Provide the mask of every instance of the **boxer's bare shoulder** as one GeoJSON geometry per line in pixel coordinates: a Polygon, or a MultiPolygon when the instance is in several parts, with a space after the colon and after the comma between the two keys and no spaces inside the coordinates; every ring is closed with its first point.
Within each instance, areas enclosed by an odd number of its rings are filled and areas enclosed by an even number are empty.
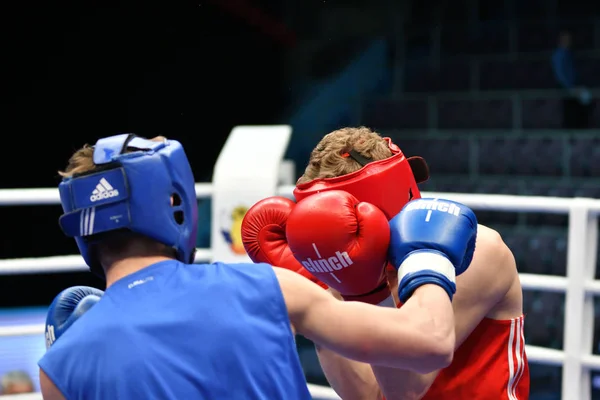
{"type": "Polygon", "coordinates": [[[522,313],[522,293],[514,256],[497,231],[483,225],[479,225],[475,252],[472,263],[467,271],[456,279],[459,288],[454,299],[455,309],[467,313],[472,312],[478,316],[472,319],[473,323],[477,323],[484,317],[495,319],[509,319],[519,317],[522,313]]]}
{"type": "MultiPolygon", "coordinates": [[[[455,312],[461,313],[467,310],[472,310],[476,315],[469,319],[477,323],[484,317],[495,319],[509,319],[519,317],[522,313],[522,292],[514,256],[497,231],[484,225],[478,225],[477,242],[472,262],[468,270],[457,278],[457,291],[453,300],[455,312]]],[[[388,279],[393,287],[397,286],[396,273],[388,270],[388,279]]]]}

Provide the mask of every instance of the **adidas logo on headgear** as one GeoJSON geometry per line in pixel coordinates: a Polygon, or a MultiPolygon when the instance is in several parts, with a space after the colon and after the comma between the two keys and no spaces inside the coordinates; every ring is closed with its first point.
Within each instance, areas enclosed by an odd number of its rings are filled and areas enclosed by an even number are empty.
{"type": "Polygon", "coordinates": [[[94,202],[100,200],[118,196],[119,194],[118,190],[114,189],[110,184],[105,178],[101,178],[95,189],[93,191],[90,197],[90,201],[94,202]]]}

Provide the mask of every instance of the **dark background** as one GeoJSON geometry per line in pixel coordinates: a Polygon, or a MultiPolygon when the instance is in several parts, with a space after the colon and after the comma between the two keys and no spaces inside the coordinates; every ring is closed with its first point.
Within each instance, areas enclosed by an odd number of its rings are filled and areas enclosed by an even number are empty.
{"type": "MultiPolygon", "coordinates": [[[[285,93],[281,82],[282,56],[288,45],[285,35],[271,34],[246,13],[236,14],[235,2],[185,1],[134,2],[90,1],[64,2],[12,2],[11,8],[4,13],[7,43],[2,55],[5,69],[3,91],[6,116],[1,122],[3,154],[1,188],[53,187],[59,182],[56,171],[64,167],[70,154],[85,143],[93,143],[100,137],[129,131],[147,137],[163,135],[177,139],[186,147],[197,181],[210,181],[216,157],[232,127],[241,124],[271,124],[281,112],[285,93]]],[[[0,219],[4,225],[0,251],[1,258],[46,256],[78,253],[74,242],[61,234],[56,221],[61,211],[59,206],[0,207],[0,219]]],[[[86,273],[78,274],[2,276],[0,280],[0,306],[19,306],[48,303],[60,289],[76,284],[102,287],[102,282],[86,273]]],[[[252,1],[253,8],[278,22],[280,1],[252,1]]]]}

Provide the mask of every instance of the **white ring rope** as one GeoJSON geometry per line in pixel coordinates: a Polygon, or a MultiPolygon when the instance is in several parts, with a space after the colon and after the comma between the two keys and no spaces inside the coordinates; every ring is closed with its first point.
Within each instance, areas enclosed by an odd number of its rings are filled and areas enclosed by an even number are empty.
{"type": "MultiPolygon", "coordinates": [[[[30,188],[26,189],[0,189],[0,206],[13,206],[36,205],[56,205],[60,204],[60,200],[59,193],[57,188],[30,188]]],[[[211,183],[196,183],[195,186],[197,198],[202,198],[211,197],[213,192],[213,187],[211,183]]]]}
{"type": "MultiPolygon", "coordinates": [[[[422,197],[448,198],[465,204],[475,209],[482,210],[510,211],[556,213],[568,213],[572,207],[574,201],[582,201],[586,203],[587,207],[596,214],[600,213],[600,200],[596,199],[534,196],[525,196],[482,194],[456,193],[422,192],[422,197]]],[[[57,188],[35,188],[33,189],[0,189],[0,206],[47,205],[61,204],[57,188]]],[[[195,187],[197,198],[211,197],[213,193],[213,187],[211,183],[196,183],[195,187]]],[[[277,195],[293,198],[293,192],[294,186],[278,186],[277,195]]]]}
{"type": "MultiPolygon", "coordinates": [[[[56,273],[65,272],[88,271],[89,269],[80,255],[68,255],[66,256],[58,256],[44,257],[28,258],[0,259],[0,275],[14,275],[33,274],[56,273]]],[[[206,262],[212,259],[212,251],[209,249],[197,249],[195,259],[196,263],[206,262]]]]}
{"type": "MultiPolygon", "coordinates": [[[[308,383],[307,386],[311,395],[312,399],[317,400],[341,400],[341,398],[336,394],[334,390],[328,387],[317,385],[312,384],[308,383]]],[[[26,394],[6,395],[0,395],[0,400],[43,400],[41,393],[30,393],[26,394]]]]}
{"type": "Polygon", "coordinates": [[[26,394],[22,394],[6,395],[2,395],[0,396],[0,400],[43,400],[41,393],[30,393],[26,394]]]}
{"type": "Polygon", "coordinates": [[[45,324],[29,324],[25,325],[20,325],[4,326],[0,327],[0,337],[24,336],[39,335],[44,335],[45,328],[45,324]]]}
{"type": "MultiPolygon", "coordinates": [[[[311,384],[307,385],[313,399],[316,400],[341,400],[341,398],[335,394],[335,393],[332,389],[322,386],[311,384]]],[[[30,394],[26,394],[8,395],[0,396],[0,400],[43,400],[41,393],[32,393],[30,394]]]]}
{"type": "MultiPolygon", "coordinates": [[[[563,352],[560,350],[543,348],[543,347],[527,345],[526,348],[529,361],[550,365],[562,365],[565,357],[563,352]]],[[[22,336],[29,335],[44,335],[45,324],[30,324],[26,325],[20,325],[0,327],[0,337],[22,336]]],[[[600,356],[594,356],[592,355],[584,360],[584,365],[589,368],[594,369],[600,369],[600,356]]]]}
{"type": "MultiPolygon", "coordinates": [[[[444,198],[459,202],[478,210],[506,211],[519,212],[533,212],[565,214],[569,212],[573,206],[574,202],[581,202],[585,204],[588,209],[597,214],[600,214],[600,200],[588,198],[569,198],[557,197],[485,194],[457,193],[427,192],[421,192],[421,197],[434,198],[444,198]]],[[[295,186],[281,186],[277,188],[278,195],[289,197],[293,198],[293,191],[295,186]]],[[[0,205],[2,204],[1,199],[2,194],[0,190],[0,205]]]]}
{"type": "MultiPolygon", "coordinates": [[[[341,398],[331,389],[327,387],[311,384],[307,384],[311,397],[315,400],[341,400],[341,398]]],[[[43,400],[41,393],[32,393],[28,394],[6,395],[0,395],[0,400],[43,400]]]]}

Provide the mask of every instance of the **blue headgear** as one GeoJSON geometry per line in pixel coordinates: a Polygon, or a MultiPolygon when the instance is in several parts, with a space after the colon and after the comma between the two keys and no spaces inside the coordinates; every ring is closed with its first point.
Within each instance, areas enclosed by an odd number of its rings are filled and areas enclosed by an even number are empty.
{"type": "Polygon", "coordinates": [[[179,260],[186,263],[192,263],[194,259],[198,212],[194,177],[182,145],[175,140],[151,141],[128,133],[99,139],[93,149],[93,162],[99,168],[91,173],[63,179],[59,186],[60,197],[64,213],[59,220],[60,227],[67,236],[74,237],[84,259],[93,271],[103,274],[99,261],[88,248],[101,233],[124,229],[144,235],[175,249],[179,260]]]}

